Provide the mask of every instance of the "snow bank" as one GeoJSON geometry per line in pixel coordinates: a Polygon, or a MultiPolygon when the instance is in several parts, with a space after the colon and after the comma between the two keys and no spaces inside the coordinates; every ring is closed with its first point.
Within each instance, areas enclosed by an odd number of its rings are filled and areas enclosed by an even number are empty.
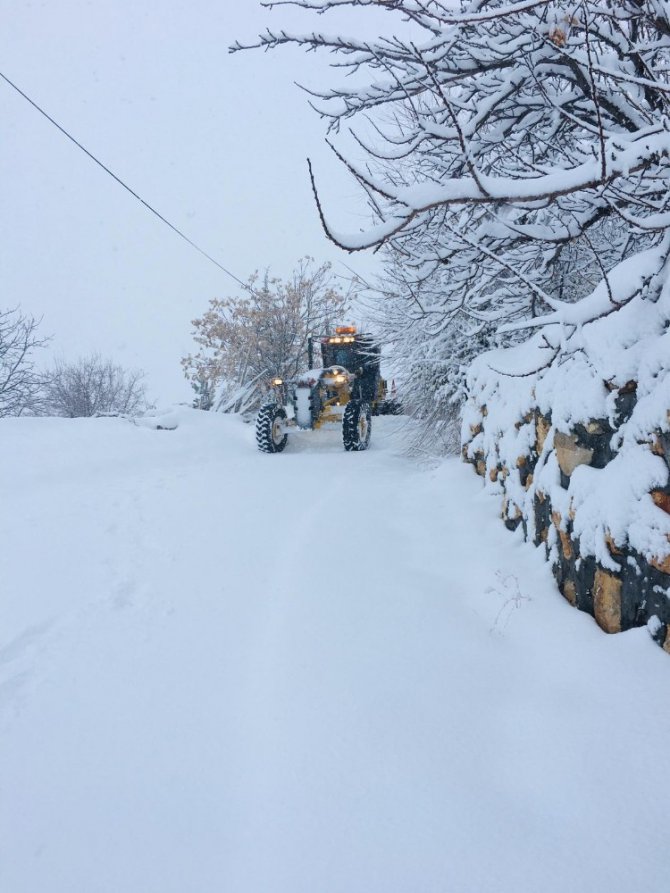
{"type": "Polygon", "coordinates": [[[670,652],[670,401],[670,291],[667,285],[655,301],[639,289],[639,274],[627,260],[583,302],[559,308],[528,342],[510,349],[487,352],[473,363],[468,378],[469,398],[462,427],[463,455],[485,479],[485,486],[502,497],[502,516],[510,529],[522,525],[526,538],[544,546],[560,590],[574,605],[593,614],[608,633],[647,623],[654,638],[670,652]]]}

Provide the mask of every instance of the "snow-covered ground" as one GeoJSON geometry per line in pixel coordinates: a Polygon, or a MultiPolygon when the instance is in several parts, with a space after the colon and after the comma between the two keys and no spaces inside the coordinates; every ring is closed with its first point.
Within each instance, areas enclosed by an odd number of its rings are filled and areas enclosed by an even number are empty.
{"type": "Polygon", "coordinates": [[[670,660],[641,629],[610,638],[558,596],[542,556],[503,528],[476,475],[455,460],[431,469],[415,467],[397,448],[395,418],[376,419],[371,450],[345,454],[336,432],[299,436],[281,456],[256,452],[252,428],[233,418],[183,411],[176,431],[153,431],[117,419],[0,421],[0,886],[3,893],[430,893],[665,893],[670,873],[669,806],[665,783],[670,735],[670,660]]]}

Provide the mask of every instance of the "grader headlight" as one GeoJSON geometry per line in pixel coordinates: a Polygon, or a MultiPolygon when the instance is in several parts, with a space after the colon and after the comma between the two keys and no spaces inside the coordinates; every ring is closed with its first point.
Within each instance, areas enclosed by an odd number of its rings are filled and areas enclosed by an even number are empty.
{"type": "Polygon", "coordinates": [[[327,388],[334,388],[338,389],[344,386],[350,379],[348,372],[343,367],[335,366],[325,370],[322,374],[321,380],[327,388]]]}

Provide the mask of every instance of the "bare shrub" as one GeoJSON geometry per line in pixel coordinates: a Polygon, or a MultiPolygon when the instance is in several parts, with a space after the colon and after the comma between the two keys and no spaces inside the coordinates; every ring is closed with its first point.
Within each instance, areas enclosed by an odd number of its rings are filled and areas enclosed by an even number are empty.
{"type": "Polygon", "coordinates": [[[140,413],[147,408],[147,404],[143,371],[129,370],[95,354],[70,363],[58,360],[45,379],[43,394],[43,414],[74,418],[101,415],[131,415],[140,413]]]}
{"type": "Polygon", "coordinates": [[[38,337],[36,333],[38,322],[34,318],[24,315],[17,309],[0,310],[0,417],[20,415],[36,411],[41,387],[41,378],[34,368],[33,357],[35,349],[44,345],[48,339],[38,337]]]}

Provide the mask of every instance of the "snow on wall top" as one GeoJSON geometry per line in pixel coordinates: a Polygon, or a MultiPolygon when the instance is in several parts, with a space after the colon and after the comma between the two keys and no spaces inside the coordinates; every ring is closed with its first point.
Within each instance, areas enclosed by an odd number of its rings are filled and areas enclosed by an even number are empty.
{"type": "Polygon", "coordinates": [[[670,515],[655,504],[649,491],[668,486],[668,460],[654,453],[654,439],[670,430],[670,284],[658,290],[644,287],[651,279],[663,275],[661,250],[655,249],[642,261],[639,255],[622,263],[582,302],[557,308],[524,344],[483,354],[471,366],[468,377],[469,399],[465,410],[462,435],[466,457],[486,462],[486,486],[501,493],[497,472],[506,467],[505,492],[526,517],[533,517],[533,501],[537,493],[549,495],[552,507],[565,519],[570,516],[583,554],[592,554],[605,568],[615,566],[606,542],[632,547],[649,560],[666,558],[670,553],[670,515]],[[557,432],[568,436],[581,429],[600,435],[608,455],[597,468],[585,463],[574,469],[566,482],[557,462],[554,439],[557,432]],[[530,479],[514,473],[522,458],[531,454],[537,445],[536,411],[551,423],[530,479]]]}

